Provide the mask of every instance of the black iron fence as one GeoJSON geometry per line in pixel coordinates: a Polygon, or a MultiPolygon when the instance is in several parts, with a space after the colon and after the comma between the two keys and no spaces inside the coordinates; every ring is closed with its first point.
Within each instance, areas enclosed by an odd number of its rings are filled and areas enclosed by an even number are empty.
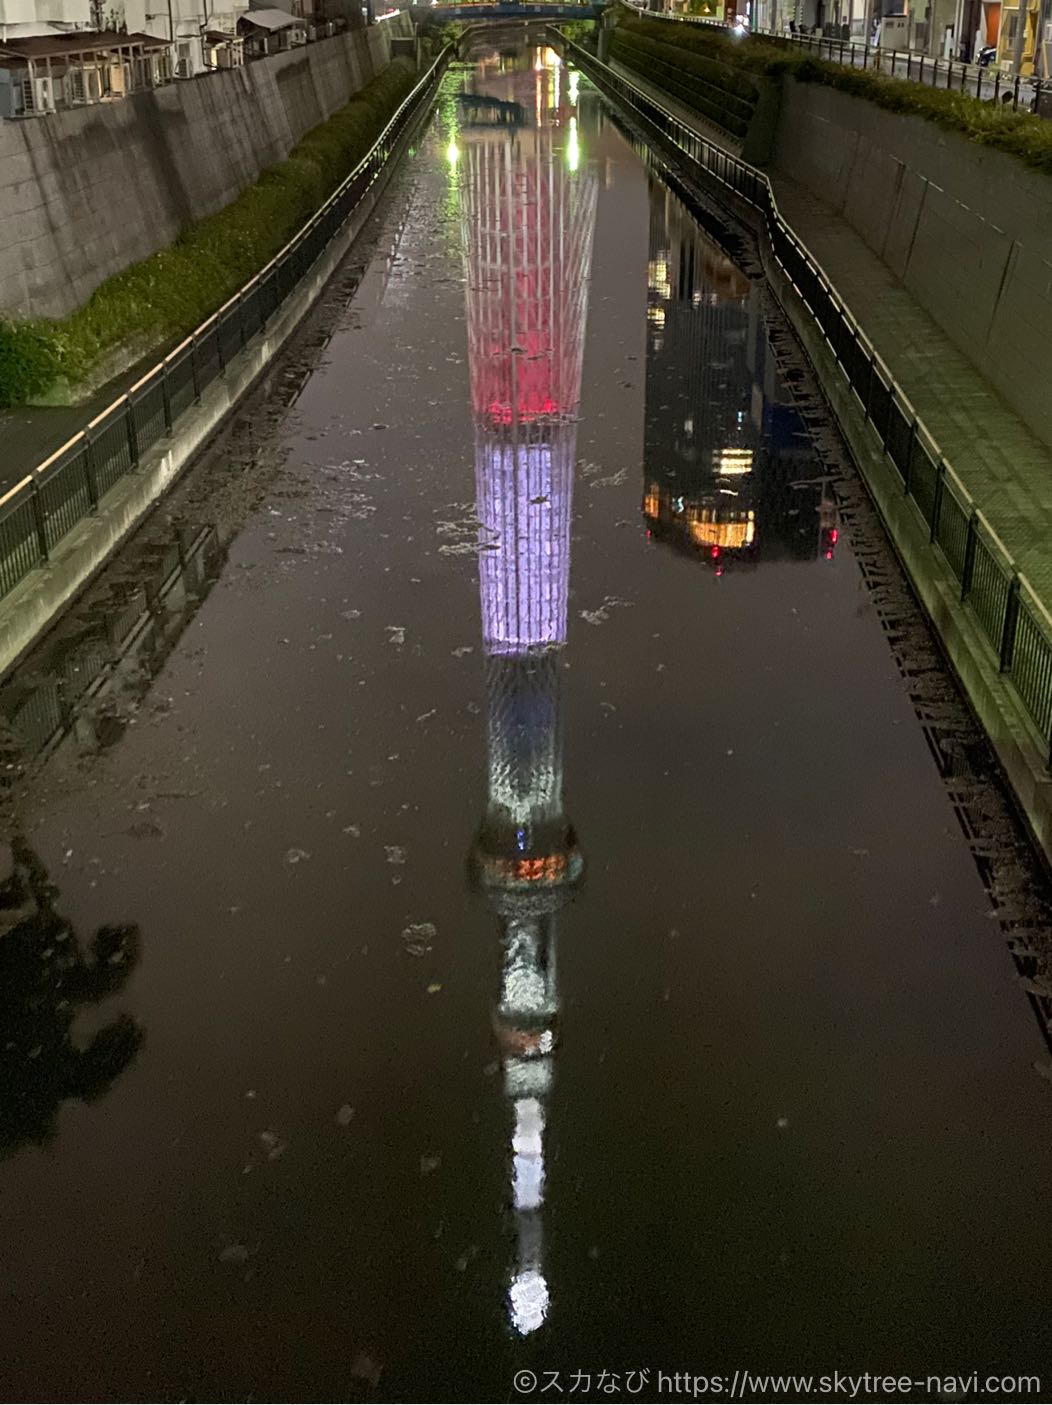
{"type": "MultiPolygon", "coordinates": [[[[1005,72],[992,64],[987,66],[905,50],[869,45],[858,39],[753,28],[748,31],[770,43],[804,52],[814,57],[864,70],[870,70],[950,91],[960,91],[981,100],[1036,113],[1043,117],[1052,117],[1052,80],[1031,78],[1005,72]]],[[[720,21],[699,16],[658,14],[651,17],[712,26],[726,33],[740,32],[720,21]]]]}
{"type": "Polygon", "coordinates": [[[560,42],[583,70],[633,112],[647,133],[676,148],[676,154],[755,209],[762,217],[773,255],[819,327],[878,444],[923,521],[933,548],[943,557],[1001,672],[1010,681],[1039,735],[1052,767],[1052,616],[1017,569],[1011,557],[924,425],[890,372],[810,254],[782,218],[766,175],[709,141],[582,48],[553,32],[553,42],[560,42]]]}
{"type": "Polygon", "coordinates": [[[423,107],[429,104],[452,50],[447,46],[405,99],[362,161],[276,257],[219,310],[91,422],[0,498],[0,596],[7,594],[35,568],[46,563],[57,544],[83,520],[97,511],[107,494],[127,475],[138,470],[148,452],[176,431],[180,419],[255,334],[264,329],[344,225],[403,142],[423,107]]]}

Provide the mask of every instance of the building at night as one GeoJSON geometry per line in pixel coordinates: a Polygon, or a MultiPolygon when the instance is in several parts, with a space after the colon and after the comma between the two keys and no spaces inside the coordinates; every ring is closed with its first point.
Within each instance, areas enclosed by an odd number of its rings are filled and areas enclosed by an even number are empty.
{"type": "Polygon", "coordinates": [[[475,459],[481,611],[487,710],[488,787],[485,812],[472,849],[472,870],[498,916],[502,951],[501,984],[494,1020],[510,1114],[510,1175],[516,1246],[507,1295],[508,1320],[515,1333],[525,1336],[540,1327],[548,1314],[549,1292],[544,1263],[545,1134],[552,1083],[559,1005],[556,959],[556,919],[582,873],[583,861],[563,800],[560,688],[566,637],[573,471],[596,191],[595,174],[581,164],[569,82],[552,55],[539,53],[533,69],[493,76],[486,90],[521,109],[521,125],[477,102],[461,105],[459,170],[475,459]]]}
{"type": "Polygon", "coordinates": [[[814,456],[807,430],[781,383],[769,349],[756,287],[699,228],[678,200],[658,182],[652,182],[650,222],[643,513],[649,532],[674,548],[710,561],[715,571],[779,559],[810,559],[831,553],[836,541],[835,512],[817,479],[814,456]]]}

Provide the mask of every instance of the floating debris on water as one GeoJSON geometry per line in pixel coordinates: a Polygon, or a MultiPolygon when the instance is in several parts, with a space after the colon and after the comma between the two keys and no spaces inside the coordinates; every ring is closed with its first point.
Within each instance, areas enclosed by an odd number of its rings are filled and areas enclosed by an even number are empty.
{"type": "Polygon", "coordinates": [[[402,941],[407,954],[414,956],[423,956],[431,951],[437,934],[437,927],[431,922],[411,924],[402,930],[402,941]]]}

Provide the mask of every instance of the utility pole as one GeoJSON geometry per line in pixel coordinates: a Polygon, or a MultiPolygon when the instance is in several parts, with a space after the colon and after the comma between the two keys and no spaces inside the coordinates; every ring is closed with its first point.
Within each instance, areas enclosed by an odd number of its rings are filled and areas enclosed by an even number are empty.
{"type": "Polygon", "coordinates": [[[1017,19],[1013,49],[1012,68],[1013,74],[1020,75],[1023,55],[1028,11],[1026,0],[1018,0],[1017,19]]]}
{"type": "Polygon", "coordinates": [[[1050,76],[1047,71],[1046,56],[1044,37],[1049,19],[1049,0],[1040,0],[1036,35],[1035,40],[1035,52],[1034,75],[1046,81],[1050,76]]]}

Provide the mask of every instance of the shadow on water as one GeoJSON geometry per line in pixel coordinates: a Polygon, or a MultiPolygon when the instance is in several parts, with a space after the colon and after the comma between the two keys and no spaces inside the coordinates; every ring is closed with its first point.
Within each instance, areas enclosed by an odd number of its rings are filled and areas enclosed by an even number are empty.
{"type": "Polygon", "coordinates": [[[140,932],[135,924],[100,926],[85,951],[70,923],[56,909],[58,893],[40,859],[22,836],[16,836],[10,844],[12,870],[0,883],[0,1156],[9,1155],[27,1143],[43,1145],[51,1139],[60,1105],[71,1098],[89,1102],[99,1099],[136,1056],[145,1038],[141,1027],[125,1013],[99,1029],[83,1047],[74,1038],[73,1024],[86,1010],[122,989],[140,954],[140,932]]]}

